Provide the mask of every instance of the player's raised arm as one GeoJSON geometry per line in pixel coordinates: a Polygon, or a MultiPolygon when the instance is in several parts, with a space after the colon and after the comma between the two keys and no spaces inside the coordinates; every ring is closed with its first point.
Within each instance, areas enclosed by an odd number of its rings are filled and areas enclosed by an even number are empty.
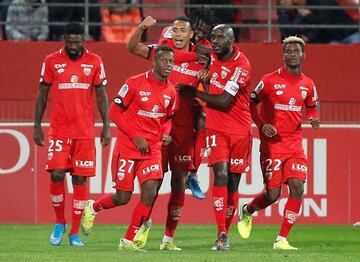
{"type": "Polygon", "coordinates": [[[132,35],[130,38],[129,42],[127,44],[127,48],[129,52],[143,58],[148,59],[149,57],[149,52],[150,48],[146,45],[143,43],[141,43],[141,38],[143,31],[152,26],[156,23],[156,20],[150,16],[148,16],[139,24],[137,29],[132,35]]]}

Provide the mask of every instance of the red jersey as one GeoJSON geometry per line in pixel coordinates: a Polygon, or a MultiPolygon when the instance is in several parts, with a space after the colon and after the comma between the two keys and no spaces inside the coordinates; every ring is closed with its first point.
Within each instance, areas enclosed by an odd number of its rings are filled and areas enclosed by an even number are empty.
{"type": "MultiPolygon", "coordinates": [[[[170,74],[169,75],[168,80],[175,85],[176,90],[178,90],[177,84],[182,84],[189,85],[195,87],[199,86],[198,72],[205,67],[203,65],[196,61],[185,62],[181,63],[176,61],[170,74]]],[[[194,98],[189,98],[177,95],[176,101],[176,105],[175,114],[172,120],[173,126],[190,127],[194,127],[194,121],[193,116],[195,108],[194,98]]],[[[153,59],[155,49],[151,49],[150,59],[153,59]]],[[[196,48],[192,43],[189,51],[194,52],[196,48]]],[[[175,57],[177,55],[175,52],[175,57]]]]}
{"type": "Polygon", "coordinates": [[[172,116],[174,112],[176,96],[176,92],[173,86],[169,81],[161,82],[155,79],[152,74],[152,70],[148,72],[129,78],[120,89],[117,96],[114,100],[114,104],[121,104],[126,107],[119,119],[120,128],[116,145],[116,150],[119,150],[121,157],[133,159],[148,159],[161,158],[162,137],[166,118],[172,116]],[[138,150],[133,142],[134,137],[141,136],[147,140],[150,150],[148,154],[142,155],[138,150]],[[121,126],[126,127],[127,131],[126,133],[122,130],[121,126]]]}
{"type": "Polygon", "coordinates": [[[226,91],[234,97],[231,105],[226,109],[220,109],[207,104],[206,113],[206,128],[231,134],[244,135],[249,135],[251,124],[251,117],[249,109],[249,86],[251,74],[251,67],[249,62],[245,55],[236,47],[234,47],[234,52],[231,58],[227,61],[222,61],[218,60],[216,54],[212,53],[209,74],[210,79],[209,94],[221,94],[226,91]]]}
{"type": "Polygon", "coordinates": [[[301,128],[302,112],[302,106],[308,107],[308,117],[318,117],[318,113],[316,110],[316,104],[318,100],[317,92],[313,80],[308,77],[303,73],[298,76],[290,75],[283,67],[273,72],[265,75],[256,87],[251,98],[258,102],[262,102],[262,107],[260,113],[260,120],[254,119],[259,128],[265,123],[273,125],[277,130],[277,135],[271,138],[266,136],[260,131],[261,144],[260,151],[266,153],[292,153],[303,152],[301,128]]]}
{"type": "Polygon", "coordinates": [[[50,124],[49,135],[77,139],[89,139],[94,138],[94,108],[93,103],[94,87],[101,84],[106,85],[105,73],[103,63],[101,57],[85,49],[81,57],[77,60],[71,60],[67,55],[64,48],[52,53],[46,57],[42,65],[40,82],[51,85],[51,101],[50,124]]]}

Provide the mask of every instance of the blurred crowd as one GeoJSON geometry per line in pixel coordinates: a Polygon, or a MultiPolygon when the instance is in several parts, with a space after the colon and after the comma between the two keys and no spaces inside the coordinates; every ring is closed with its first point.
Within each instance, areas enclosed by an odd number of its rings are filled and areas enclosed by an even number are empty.
{"type": "MultiPolygon", "coordinates": [[[[360,43],[359,20],[359,0],[279,0],[273,3],[279,5],[276,10],[277,16],[273,18],[275,23],[280,24],[280,39],[274,39],[278,41],[290,35],[297,35],[302,37],[305,42],[314,43],[360,43]],[[315,7],[324,6],[338,6],[339,9],[320,9],[315,7]],[[317,28],[316,25],[325,25],[340,26],[337,28],[317,28]],[[358,9],[341,8],[349,5],[356,6],[358,9]]],[[[67,22],[85,22],[85,15],[84,0],[73,0],[69,1],[59,0],[1,0],[0,20],[4,22],[0,29],[0,39],[18,41],[61,41],[63,37],[63,24],[67,22]],[[46,4],[60,4],[58,6],[46,4]],[[65,6],[68,4],[76,4],[71,6],[65,6]]],[[[88,40],[126,43],[138,24],[144,17],[144,9],[135,4],[148,3],[166,3],[166,1],[120,0],[89,0],[89,3],[99,3],[112,4],[103,7],[93,6],[89,8],[89,22],[92,23],[89,27],[88,40]]],[[[212,8],[219,23],[236,24],[242,24],[242,15],[250,9],[222,8],[212,8]]],[[[227,5],[252,4],[260,1],[232,0],[184,0],[185,4],[212,5],[227,5]]],[[[240,28],[235,27],[235,39],[239,42],[240,28]]],[[[187,14],[193,10],[189,8],[183,11],[187,14]]],[[[170,22],[174,17],[169,17],[170,22]]]]}

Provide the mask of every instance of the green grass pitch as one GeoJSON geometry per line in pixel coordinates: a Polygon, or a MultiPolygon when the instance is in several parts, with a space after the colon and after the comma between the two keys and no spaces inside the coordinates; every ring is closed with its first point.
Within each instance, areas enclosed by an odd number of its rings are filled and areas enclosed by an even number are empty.
{"type": "Polygon", "coordinates": [[[53,225],[8,225],[2,224],[0,228],[0,261],[73,261],[77,262],[84,261],[163,261],[172,262],[179,261],[183,262],[204,261],[301,261],[360,261],[360,227],[345,226],[305,225],[296,225],[293,229],[289,238],[290,243],[300,249],[296,251],[272,251],[272,243],[278,232],[280,226],[258,225],[253,225],[253,232],[248,240],[240,239],[234,224],[229,235],[231,248],[226,252],[211,251],[210,248],[215,239],[215,225],[179,225],[175,238],[175,244],[184,250],[175,252],[159,251],[159,246],[163,233],[163,225],[154,225],[151,229],[146,249],[147,253],[140,253],[118,251],[117,247],[120,239],[124,234],[126,227],[115,225],[97,225],[90,236],[81,236],[86,246],[82,248],[69,247],[67,243],[67,234],[60,247],[54,247],[49,244],[49,238],[53,225]]]}

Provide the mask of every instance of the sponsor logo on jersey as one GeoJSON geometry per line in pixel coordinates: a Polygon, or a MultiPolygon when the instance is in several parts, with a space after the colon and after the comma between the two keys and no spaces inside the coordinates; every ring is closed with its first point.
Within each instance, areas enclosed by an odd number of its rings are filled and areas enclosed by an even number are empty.
{"type": "Polygon", "coordinates": [[[84,83],[62,83],[58,85],[58,88],[61,89],[88,89],[90,86],[90,84],[84,83]]]}
{"type": "Polygon", "coordinates": [[[65,68],[67,64],[65,63],[61,64],[54,64],[54,66],[56,69],[65,68]]]}
{"type": "Polygon", "coordinates": [[[124,98],[126,95],[129,89],[128,85],[126,84],[124,84],[120,89],[118,93],[118,95],[122,98],[124,98]]]}
{"type": "Polygon", "coordinates": [[[286,84],[274,84],[274,88],[277,89],[285,89],[286,88],[286,84]]]}
{"type": "Polygon", "coordinates": [[[274,109],[286,111],[301,112],[302,107],[300,106],[287,105],[283,104],[275,104],[274,107],[274,109]]]}
{"type": "Polygon", "coordinates": [[[276,95],[282,95],[284,92],[280,90],[278,91],[276,91],[276,95]]]}
{"type": "Polygon", "coordinates": [[[145,175],[146,175],[152,172],[156,171],[160,171],[160,165],[158,164],[154,164],[152,165],[151,165],[142,169],[142,174],[145,175]]]}
{"type": "Polygon", "coordinates": [[[230,164],[233,165],[239,165],[239,166],[244,164],[244,160],[242,159],[235,159],[231,158],[231,160],[230,164]]]}
{"type": "Polygon", "coordinates": [[[93,168],[94,166],[94,161],[84,160],[77,160],[75,161],[75,165],[76,167],[87,168],[93,168]]]}
{"type": "Polygon", "coordinates": [[[193,70],[186,68],[176,65],[174,65],[172,70],[180,73],[186,75],[193,76],[193,77],[197,76],[198,72],[197,70],[193,70]]]}
{"type": "Polygon", "coordinates": [[[81,67],[84,68],[93,68],[94,66],[90,64],[81,64],[81,67]]]}
{"type": "Polygon", "coordinates": [[[104,79],[106,77],[105,72],[104,66],[102,62],[100,65],[100,76],[99,77],[100,79],[104,79]]]}
{"type": "Polygon", "coordinates": [[[309,91],[309,89],[303,86],[299,86],[299,89],[302,90],[309,91]]]}
{"type": "Polygon", "coordinates": [[[210,83],[221,89],[224,89],[224,87],[220,82],[216,80],[218,76],[219,75],[215,72],[214,72],[210,80],[210,83]]]}
{"type": "Polygon", "coordinates": [[[178,155],[174,157],[175,159],[175,161],[180,162],[190,162],[192,161],[192,157],[189,155],[178,155]]]}
{"type": "Polygon", "coordinates": [[[149,97],[142,97],[140,100],[144,102],[148,101],[149,99],[149,97]]]}
{"type": "Polygon", "coordinates": [[[292,163],[292,170],[300,172],[307,173],[307,166],[302,164],[292,163]]]}
{"type": "Polygon", "coordinates": [[[139,95],[142,96],[150,96],[151,94],[151,92],[147,91],[139,91],[139,95]]]}
{"type": "Polygon", "coordinates": [[[62,73],[66,70],[63,68],[61,68],[57,70],[58,73],[62,73]]]}
{"type": "Polygon", "coordinates": [[[153,112],[149,112],[144,110],[139,110],[137,113],[137,115],[151,118],[161,118],[165,116],[167,115],[164,113],[153,112]]]}

